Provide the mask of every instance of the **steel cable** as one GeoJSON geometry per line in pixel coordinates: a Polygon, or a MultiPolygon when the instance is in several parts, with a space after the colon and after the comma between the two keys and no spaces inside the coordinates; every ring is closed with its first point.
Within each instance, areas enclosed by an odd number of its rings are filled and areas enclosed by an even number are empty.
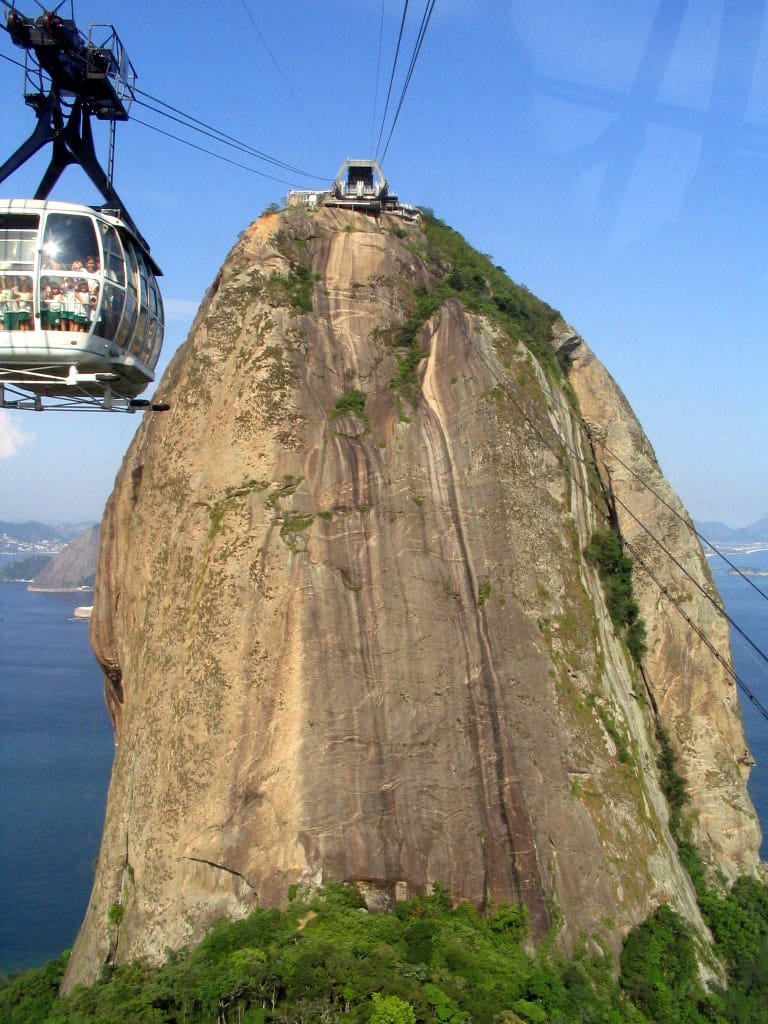
{"type": "Polygon", "coordinates": [[[426,32],[437,0],[428,0],[419,33],[399,101],[386,144],[382,153],[381,161],[385,159],[405,98],[417,60],[421,50],[426,32]]]}
{"type": "Polygon", "coordinates": [[[374,157],[374,159],[378,159],[378,153],[386,121],[394,78],[396,70],[400,48],[402,40],[409,0],[404,0],[404,5],[398,37],[394,59],[387,92],[383,115],[374,157]]]}

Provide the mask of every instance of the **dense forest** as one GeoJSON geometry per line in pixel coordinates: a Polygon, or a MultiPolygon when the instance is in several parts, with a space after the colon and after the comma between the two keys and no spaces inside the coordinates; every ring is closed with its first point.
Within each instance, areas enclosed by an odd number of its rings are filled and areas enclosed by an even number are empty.
{"type": "Polygon", "coordinates": [[[448,891],[439,887],[428,897],[397,903],[391,912],[367,912],[357,888],[334,883],[313,894],[293,893],[286,910],[260,908],[242,921],[220,920],[198,947],[170,953],[161,967],[141,962],[104,968],[99,982],[60,998],[56,992],[66,964],[66,954],[42,967],[2,981],[0,989],[0,1018],[7,1024],[268,1024],[300,1024],[340,1022],[382,1024],[493,1024],[765,1024],[768,1020],[768,886],[743,877],[724,895],[710,894],[706,911],[722,970],[722,984],[703,985],[694,937],[685,920],[663,905],[626,938],[617,979],[614,962],[595,940],[585,942],[570,960],[557,953],[554,936],[534,951],[529,945],[525,909],[504,904],[484,916],[466,902],[454,907],[448,891]]]}

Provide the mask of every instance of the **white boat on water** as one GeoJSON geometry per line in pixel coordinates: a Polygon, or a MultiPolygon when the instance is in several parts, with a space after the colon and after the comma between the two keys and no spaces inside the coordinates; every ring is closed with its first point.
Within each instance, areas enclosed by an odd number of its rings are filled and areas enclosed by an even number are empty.
{"type": "Polygon", "coordinates": [[[90,619],[93,611],[93,606],[77,606],[74,610],[74,618],[79,619],[90,619]]]}

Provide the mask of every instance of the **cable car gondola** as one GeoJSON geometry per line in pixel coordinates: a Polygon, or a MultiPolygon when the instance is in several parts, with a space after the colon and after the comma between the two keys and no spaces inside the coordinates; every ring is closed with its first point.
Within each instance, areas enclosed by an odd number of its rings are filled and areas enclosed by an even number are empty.
{"type": "Polygon", "coordinates": [[[58,17],[57,9],[29,19],[10,6],[5,27],[15,44],[25,49],[25,101],[36,111],[37,129],[0,168],[0,183],[43,147],[52,143],[53,156],[33,199],[0,199],[0,406],[8,408],[96,408],[127,411],[150,404],[138,397],[152,381],[164,334],[163,303],[156,279],[161,273],[143,239],[95,156],[90,117],[110,121],[110,170],[113,162],[114,122],[127,119],[136,76],[113,26],[92,26],[87,40],[72,20],[58,17]],[[49,200],[49,195],[65,167],[77,162],[104,196],[105,206],[92,207],[49,200]]]}

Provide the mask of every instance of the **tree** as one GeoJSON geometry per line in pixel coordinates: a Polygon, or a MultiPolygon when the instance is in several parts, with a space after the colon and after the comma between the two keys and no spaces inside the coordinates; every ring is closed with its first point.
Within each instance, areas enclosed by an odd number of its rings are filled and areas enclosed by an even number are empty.
{"type": "Polygon", "coordinates": [[[411,1005],[404,1000],[397,996],[374,993],[372,997],[373,1006],[369,1019],[369,1024],[415,1024],[415,1014],[411,1005]]]}
{"type": "Polygon", "coordinates": [[[672,1021],[703,1021],[697,1010],[697,1002],[705,997],[699,979],[697,958],[690,928],[683,919],[666,905],[660,905],[644,922],[628,934],[621,956],[621,986],[632,1001],[649,1019],[660,1024],[668,1024],[672,1021]]]}

